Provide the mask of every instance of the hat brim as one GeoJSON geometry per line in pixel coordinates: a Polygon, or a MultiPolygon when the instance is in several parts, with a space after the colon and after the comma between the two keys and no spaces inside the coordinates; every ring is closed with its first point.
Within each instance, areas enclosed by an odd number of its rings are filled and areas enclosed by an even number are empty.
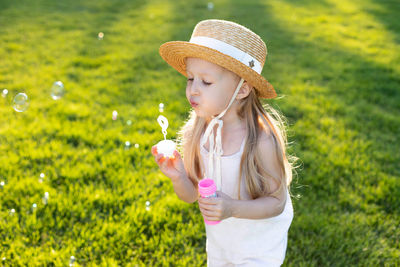
{"type": "Polygon", "coordinates": [[[185,58],[191,57],[200,58],[221,66],[233,72],[251,84],[259,93],[259,97],[264,98],[273,98],[277,96],[274,88],[265,78],[249,67],[236,59],[211,48],[193,43],[182,41],[172,41],[164,43],[160,47],[159,52],[161,56],[166,62],[183,75],[187,77],[185,58]]]}

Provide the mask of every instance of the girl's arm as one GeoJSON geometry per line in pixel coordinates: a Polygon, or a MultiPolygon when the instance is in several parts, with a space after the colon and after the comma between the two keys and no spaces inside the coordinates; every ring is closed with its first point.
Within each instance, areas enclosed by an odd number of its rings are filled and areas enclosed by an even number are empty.
{"type": "Polygon", "coordinates": [[[191,180],[187,175],[188,174],[184,173],[177,179],[171,179],[174,189],[175,192],[180,199],[188,203],[194,203],[198,198],[198,192],[191,180]]]}
{"type": "Polygon", "coordinates": [[[263,197],[253,200],[232,200],[232,217],[251,219],[261,219],[273,217],[277,216],[282,213],[285,205],[286,197],[283,202],[279,199],[272,197],[263,197]]]}
{"type": "MultiPolygon", "coordinates": [[[[240,218],[257,219],[268,218],[276,216],[283,212],[286,201],[286,190],[280,190],[279,194],[275,197],[269,196],[262,197],[252,200],[232,200],[232,216],[240,218]]],[[[275,177],[281,177],[279,165],[276,154],[275,144],[272,135],[265,132],[262,133],[258,147],[263,161],[263,166],[269,173],[275,177]]],[[[272,193],[279,189],[279,185],[274,179],[269,179],[269,187],[272,193]]]]}
{"type": "Polygon", "coordinates": [[[218,197],[214,198],[198,198],[199,207],[206,220],[213,221],[222,220],[231,217],[250,219],[264,219],[274,217],[282,213],[286,202],[286,197],[279,198],[271,197],[262,197],[252,200],[236,200],[231,198],[227,195],[219,191],[218,192],[218,197]]]}
{"type": "Polygon", "coordinates": [[[183,161],[179,152],[175,150],[172,158],[165,157],[157,152],[157,148],[156,145],[152,147],[151,152],[153,155],[157,164],[159,165],[160,169],[166,176],[170,178],[173,184],[174,190],[178,197],[182,200],[188,203],[192,203],[196,201],[198,197],[197,189],[194,184],[188,176],[186,170],[185,170],[183,161]]]}

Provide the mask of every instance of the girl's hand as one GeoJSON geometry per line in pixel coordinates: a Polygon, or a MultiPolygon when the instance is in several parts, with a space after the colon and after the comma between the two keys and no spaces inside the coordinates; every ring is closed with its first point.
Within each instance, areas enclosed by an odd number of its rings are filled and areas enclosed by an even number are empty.
{"type": "Polygon", "coordinates": [[[198,197],[198,202],[200,210],[203,215],[204,219],[211,221],[219,221],[233,216],[233,212],[234,200],[230,197],[220,191],[217,191],[217,197],[207,198],[198,197]]]}
{"type": "Polygon", "coordinates": [[[183,174],[187,173],[186,172],[184,168],[183,160],[182,160],[181,156],[178,151],[175,150],[172,157],[164,157],[164,155],[160,153],[159,155],[157,152],[157,147],[158,146],[154,145],[151,150],[152,155],[154,156],[155,160],[159,167],[162,172],[172,180],[175,181],[181,178],[183,174]]]}

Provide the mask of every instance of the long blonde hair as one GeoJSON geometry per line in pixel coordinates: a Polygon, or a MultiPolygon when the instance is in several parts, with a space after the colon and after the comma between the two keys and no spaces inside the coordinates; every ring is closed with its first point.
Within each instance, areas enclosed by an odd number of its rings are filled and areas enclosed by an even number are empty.
{"type": "MultiPolygon", "coordinates": [[[[248,96],[240,100],[237,113],[240,118],[246,121],[247,135],[247,139],[241,159],[240,166],[240,180],[245,177],[246,190],[253,199],[267,195],[271,196],[278,195],[279,192],[289,186],[292,180],[292,174],[293,164],[296,158],[294,156],[288,157],[286,153],[287,140],[285,127],[286,125],[284,117],[280,114],[268,104],[262,105],[258,97],[257,91],[252,89],[248,96]],[[261,131],[264,131],[269,128],[274,143],[277,160],[280,170],[280,177],[274,177],[263,168],[262,159],[257,148],[258,141],[260,137],[261,131]],[[271,193],[268,183],[268,179],[274,179],[280,187],[271,193]]],[[[179,147],[183,153],[183,159],[186,171],[190,179],[197,185],[197,182],[203,178],[203,166],[200,156],[200,139],[207,126],[207,122],[205,118],[198,117],[194,111],[192,110],[187,121],[178,133],[178,141],[179,147]]],[[[239,183],[238,198],[240,199],[240,181],[239,183]]]]}

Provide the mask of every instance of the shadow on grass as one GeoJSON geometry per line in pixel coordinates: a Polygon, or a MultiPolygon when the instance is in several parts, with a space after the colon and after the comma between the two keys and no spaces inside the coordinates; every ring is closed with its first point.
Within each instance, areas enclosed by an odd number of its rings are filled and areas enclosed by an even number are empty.
{"type": "Polygon", "coordinates": [[[377,9],[376,8],[370,9],[364,9],[369,14],[373,16],[377,19],[384,25],[386,30],[395,36],[395,40],[397,44],[400,44],[400,24],[398,23],[400,11],[400,5],[399,1],[393,0],[380,1],[378,0],[371,0],[370,2],[375,4],[381,8],[377,9]]]}
{"type": "MultiPolygon", "coordinates": [[[[292,72],[305,85],[305,89],[287,97],[291,104],[282,104],[287,110],[287,115],[301,131],[295,133],[296,151],[304,163],[304,169],[300,174],[300,183],[310,185],[312,190],[298,188],[294,190],[305,197],[298,203],[301,210],[300,221],[294,221],[295,254],[289,254],[288,263],[292,259],[298,263],[302,261],[317,265],[358,263],[360,259],[367,263],[384,263],[382,258],[369,252],[369,248],[377,249],[381,246],[375,243],[367,249],[361,249],[364,243],[376,238],[384,238],[389,245],[385,249],[389,253],[388,249],[395,246],[396,237],[391,236],[390,231],[377,227],[370,229],[370,222],[361,224],[356,229],[357,221],[349,222],[359,213],[378,224],[388,216],[394,222],[400,213],[400,199],[395,196],[400,194],[400,185],[398,163],[400,159],[395,145],[400,127],[399,115],[400,91],[400,80],[393,65],[380,64],[340,46],[319,40],[308,39],[284,24],[279,18],[279,14],[273,13],[267,4],[256,2],[256,6],[263,6],[265,20],[258,22],[266,27],[257,31],[258,25],[246,24],[265,40],[271,39],[270,53],[286,59],[290,62],[283,73],[292,72]],[[335,213],[338,217],[349,213],[348,222],[339,225],[337,220],[328,222],[335,213]],[[349,257],[324,257],[324,253],[337,249],[349,257]],[[298,246],[306,242],[313,237],[308,245],[319,244],[322,246],[307,250],[298,246]],[[353,245],[344,238],[357,232],[366,238],[352,238],[353,245]],[[316,216],[317,210],[326,221],[309,218],[306,216],[316,216]],[[308,231],[309,236],[302,241],[300,231],[308,231]],[[329,239],[331,248],[323,244],[329,239]],[[329,230],[322,234],[321,229],[329,230]],[[290,100],[296,96],[297,101],[290,100]],[[340,239],[342,235],[344,244],[340,239]]],[[[297,1],[293,6],[310,7],[311,1],[297,1]]],[[[242,21],[251,21],[250,15],[243,14],[242,21]]],[[[395,11],[388,12],[390,18],[396,17],[395,11]]],[[[296,78],[288,77],[288,83],[296,82],[296,78]]],[[[253,10],[251,14],[257,16],[257,11],[253,10]]]]}

